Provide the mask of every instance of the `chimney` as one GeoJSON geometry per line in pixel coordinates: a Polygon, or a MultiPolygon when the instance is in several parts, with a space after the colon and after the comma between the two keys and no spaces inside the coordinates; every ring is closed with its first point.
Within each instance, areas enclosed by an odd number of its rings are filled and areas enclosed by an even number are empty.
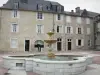
{"type": "Polygon", "coordinates": [[[71,10],[71,13],[74,13],[74,10],[71,10]]]}
{"type": "Polygon", "coordinates": [[[76,7],[75,10],[76,8],[76,13],[80,13],[80,7],[76,7]]]}

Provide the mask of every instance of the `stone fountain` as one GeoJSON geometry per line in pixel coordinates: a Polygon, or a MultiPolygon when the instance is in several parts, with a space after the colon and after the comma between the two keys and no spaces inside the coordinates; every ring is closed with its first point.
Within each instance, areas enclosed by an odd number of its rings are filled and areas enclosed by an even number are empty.
{"type": "Polygon", "coordinates": [[[53,59],[51,58],[55,58],[55,55],[52,51],[52,44],[56,43],[56,40],[52,39],[52,37],[54,34],[55,33],[51,31],[46,34],[50,37],[48,38],[50,39],[46,40],[43,41],[47,43],[49,47],[48,53],[47,57],[48,55],[48,58],[53,59]]]}
{"type": "Polygon", "coordinates": [[[92,63],[92,56],[86,55],[69,54],[62,54],[64,53],[58,54],[57,53],[55,54],[53,53],[52,44],[56,43],[56,40],[53,39],[54,32],[51,32],[51,31],[47,33],[49,37],[49,38],[50,39],[46,40],[43,41],[47,43],[49,47],[48,52],[49,50],[48,55],[40,54],[36,54],[36,53],[29,55],[11,56],[12,55],[8,56],[4,56],[3,58],[4,64],[4,68],[15,70],[16,69],[21,70],[32,71],[38,74],[43,75],[77,75],[84,72],[85,71],[87,66],[92,63]]]}

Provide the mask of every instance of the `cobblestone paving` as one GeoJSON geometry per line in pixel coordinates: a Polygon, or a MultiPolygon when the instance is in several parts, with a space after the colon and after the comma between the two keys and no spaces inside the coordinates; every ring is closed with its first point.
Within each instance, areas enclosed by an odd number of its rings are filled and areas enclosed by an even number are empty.
{"type": "MultiPolygon", "coordinates": [[[[100,75],[100,51],[93,51],[95,52],[91,51],[93,52],[83,52],[84,55],[85,53],[88,54],[88,53],[92,55],[94,55],[93,60],[93,64],[87,67],[87,71],[79,75],[100,75]]],[[[8,70],[4,68],[3,67],[3,60],[2,56],[5,55],[16,55],[14,54],[18,55],[19,53],[4,53],[0,53],[0,75],[6,75],[4,74],[8,72],[8,70]]],[[[27,75],[40,75],[32,72],[27,72],[27,75]]],[[[21,54],[29,54],[27,53],[20,53],[21,54]]],[[[76,51],[75,53],[77,53],[76,51]]],[[[82,53],[81,51],[80,53],[82,53]]],[[[31,52],[31,54],[32,54],[32,53],[31,52]]]]}

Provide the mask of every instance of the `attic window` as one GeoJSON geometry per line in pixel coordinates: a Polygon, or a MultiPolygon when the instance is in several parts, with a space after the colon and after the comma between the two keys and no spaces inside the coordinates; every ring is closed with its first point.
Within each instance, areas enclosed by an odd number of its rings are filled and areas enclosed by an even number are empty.
{"type": "Polygon", "coordinates": [[[42,11],[43,9],[43,5],[41,4],[37,4],[37,10],[42,11]]]}
{"type": "Polygon", "coordinates": [[[21,3],[27,4],[28,2],[28,0],[20,0],[21,3]]]}
{"type": "Polygon", "coordinates": [[[14,9],[18,9],[19,8],[19,4],[17,3],[18,2],[14,3],[14,9]]]}

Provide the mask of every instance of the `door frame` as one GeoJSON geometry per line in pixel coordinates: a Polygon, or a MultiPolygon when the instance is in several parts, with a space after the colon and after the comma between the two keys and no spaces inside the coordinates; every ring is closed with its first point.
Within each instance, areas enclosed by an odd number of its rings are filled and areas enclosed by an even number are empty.
{"type": "Polygon", "coordinates": [[[29,39],[24,39],[24,52],[26,52],[25,49],[25,40],[29,40],[30,41],[29,44],[29,51],[31,51],[31,40],[29,39]]]}
{"type": "Polygon", "coordinates": [[[68,49],[67,47],[68,51],[71,51],[72,49],[72,42],[71,41],[66,43],[68,44],[68,49]],[[71,43],[71,50],[69,50],[69,44],[68,43],[71,43]]]}

